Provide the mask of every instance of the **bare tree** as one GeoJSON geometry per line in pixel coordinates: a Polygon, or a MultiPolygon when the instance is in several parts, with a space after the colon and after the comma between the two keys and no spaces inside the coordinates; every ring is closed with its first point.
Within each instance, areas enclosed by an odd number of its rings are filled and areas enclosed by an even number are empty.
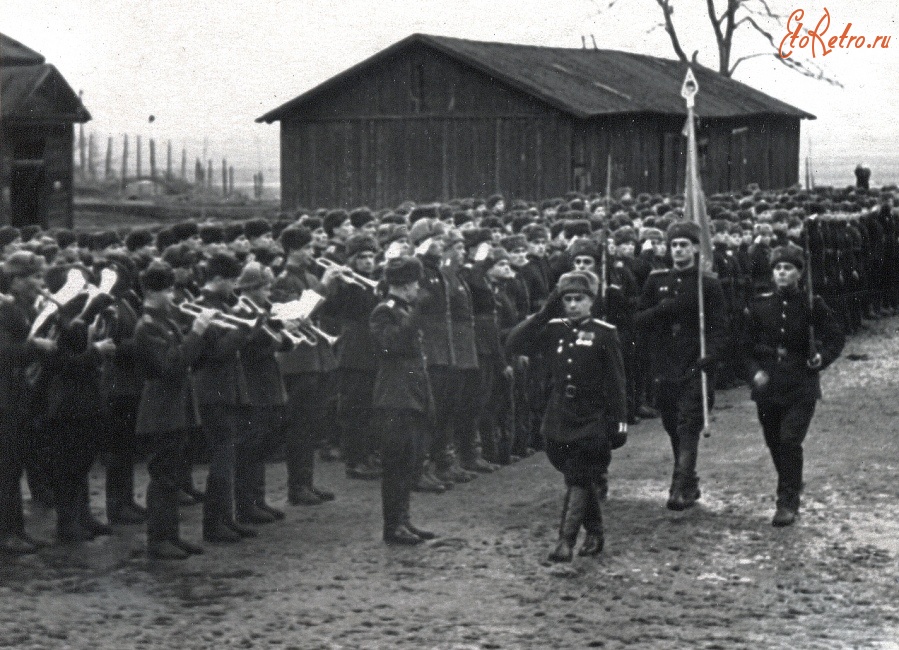
{"type": "MultiPolygon", "coordinates": [[[[723,0],[726,5],[720,13],[713,0],[705,0],[708,18],[718,51],[718,73],[731,78],[738,66],[745,60],[761,57],[773,57],[780,63],[794,72],[841,87],[841,83],[827,73],[823,67],[812,61],[794,57],[784,58],[779,55],[779,37],[787,33],[788,17],[773,10],[767,0],[723,0]],[[763,43],[759,51],[733,59],[734,36],[747,37],[763,43]]],[[[648,31],[663,27],[669,37],[676,56],[683,62],[697,62],[698,50],[694,50],[692,57],[688,57],[682,45],[673,20],[675,0],[654,0],[662,14],[662,22],[653,25],[648,31]]],[[[600,8],[600,13],[615,6],[621,0],[610,0],[605,9],[600,8]]],[[[808,34],[808,29],[803,26],[802,32],[808,34]]]]}

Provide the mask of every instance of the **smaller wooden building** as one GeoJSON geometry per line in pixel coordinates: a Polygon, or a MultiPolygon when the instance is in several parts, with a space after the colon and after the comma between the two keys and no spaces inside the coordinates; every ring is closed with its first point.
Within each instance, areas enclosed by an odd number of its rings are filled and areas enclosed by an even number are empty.
{"type": "Polygon", "coordinates": [[[74,124],[89,121],[91,117],[78,96],[55,67],[45,62],[45,57],[8,36],[0,34],[0,225],[16,225],[40,224],[45,227],[72,225],[74,124]]]}
{"type": "MultiPolygon", "coordinates": [[[[415,33],[257,119],[263,123],[281,122],[281,200],[285,210],[300,206],[391,206],[405,200],[429,201],[502,192],[508,198],[540,199],[571,191],[604,191],[609,154],[613,160],[612,183],[647,192],[682,192],[685,157],[683,129],[687,112],[680,91],[687,69],[687,63],[611,50],[554,48],[473,41],[415,33]]],[[[785,187],[798,182],[800,121],[814,116],[701,66],[692,66],[700,87],[697,102],[699,152],[704,187],[708,193],[742,189],[751,182],[766,188],[785,187]]]]}

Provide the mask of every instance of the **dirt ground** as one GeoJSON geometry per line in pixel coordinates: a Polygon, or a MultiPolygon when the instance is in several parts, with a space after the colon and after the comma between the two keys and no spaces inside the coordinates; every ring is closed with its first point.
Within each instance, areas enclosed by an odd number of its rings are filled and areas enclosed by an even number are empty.
{"type": "MultiPolygon", "coordinates": [[[[671,460],[668,443],[657,419],[639,424],[612,462],[610,499],[605,507],[607,549],[599,559],[576,558],[572,565],[548,565],[544,559],[553,544],[562,497],[562,481],[542,453],[442,495],[413,495],[413,515],[419,525],[440,532],[440,539],[416,548],[388,548],[380,542],[379,484],[347,480],[339,463],[319,463],[316,482],[339,493],[336,502],[314,507],[287,507],[284,465],[269,466],[270,501],[288,510],[287,521],[263,527],[261,537],[235,546],[206,546],[206,554],[180,563],[156,563],[143,556],[143,527],[121,527],[114,536],[73,549],[55,545],[30,558],[3,558],[0,573],[0,646],[23,648],[510,648],[899,648],[899,448],[895,423],[899,382],[899,318],[880,321],[848,343],[843,357],[825,374],[824,393],[806,445],[806,487],[802,518],[793,528],[772,529],[774,473],[745,388],[719,394],[712,437],[702,442],[699,465],[703,495],[698,507],[680,514],[664,509],[671,460]]],[[[200,510],[197,506],[182,509],[183,530],[189,539],[200,539],[200,510]]],[[[29,531],[51,537],[52,513],[30,512],[29,531]]],[[[102,468],[94,471],[94,505],[102,515],[102,468]]],[[[139,467],[140,499],[147,476],[139,467]]]]}

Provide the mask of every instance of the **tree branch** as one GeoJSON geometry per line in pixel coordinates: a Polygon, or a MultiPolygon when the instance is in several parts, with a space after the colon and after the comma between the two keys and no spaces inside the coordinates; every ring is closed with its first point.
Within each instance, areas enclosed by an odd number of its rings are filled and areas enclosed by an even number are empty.
{"type": "MultiPolygon", "coordinates": [[[[783,20],[783,16],[779,14],[774,13],[771,9],[766,0],[755,0],[763,6],[765,11],[765,15],[770,18],[780,21],[783,20]]],[[[746,0],[746,1],[742,3],[744,9],[751,11],[755,14],[755,11],[750,9],[748,5],[750,0],[746,0]]]]}
{"type": "Polygon", "coordinates": [[[719,48],[719,56],[720,54],[720,50],[723,40],[723,34],[720,27],[720,22],[726,17],[727,12],[723,13],[720,19],[716,17],[714,2],[714,0],[707,0],[707,10],[709,17],[719,48]]]}
{"type": "Polygon", "coordinates": [[[673,10],[669,0],[655,0],[663,12],[666,32],[668,33],[674,49],[680,61],[685,62],[689,61],[681,46],[671,17],[673,10]]]}
{"type": "Polygon", "coordinates": [[[727,76],[731,77],[739,64],[745,60],[761,57],[777,56],[777,53],[767,52],[762,52],[764,53],[759,53],[743,56],[737,59],[731,67],[727,76]]]}
{"type": "Polygon", "coordinates": [[[778,45],[776,44],[772,35],[758,24],[751,16],[745,16],[736,24],[745,23],[749,23],[756,31],[765,36],[771,46],[778,50],[778,45]]]}

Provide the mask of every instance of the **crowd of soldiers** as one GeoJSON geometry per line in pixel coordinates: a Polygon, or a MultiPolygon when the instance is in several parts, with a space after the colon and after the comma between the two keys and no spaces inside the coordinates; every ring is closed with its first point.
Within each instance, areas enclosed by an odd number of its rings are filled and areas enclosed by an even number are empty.
{"type": "MultiPolygon", "coordinates": [[[[666,272],[672,265],[672,240],[692,243],[696,235],[683,229],[683,197],[637,194],[624,187],[609,196],[575,194],[539,202],[469,199],[380,210],[305,210],[241,222],[187,222],[122,232],[0,227],[0,551],[33,554],[42,543],[25,533],[21,481],[25,473],[32,500],[56,509],[58,541],[74,544],[112,533],[112,526],[146,523],[149,557],[181,560],[204,549],[179,535],[178,506],[202,501],[204,542],[237,543],[285,515],[266,501],[266,462],[284,458],[290,505],[314,506],[336,498],[314,482],[315,458],[343,461],[348,479],[382,480],[385,542],[415,545],[434,536],[409,521],[409,491],[440,493],[546,448],[546,414],[554,389],[574,400],[590,393],[590,372],[567,374],[550,352],[540,353],[519,330],[530,315],[559,316],[564,295],[586,295],[595,322],[559,348],[615,339],[620,355],[621,402],[606,407],[608,445],[623,444],[628,426],[666,413],[665,369],[685,348],[671,349],[657,331],[658,318],[672,319],[666,272]],[[91,512],[87,473],[99,457],[105,467],[106,524],[91,512]],[[134,463],[145,458],[150,479],[144,508],[134,500],[134,463]],[[305,314],[277,318],[278,306],[303,304],[311,295],[317,304],[305,314]],[[205,490],[194,485],[193,462],[210,463],[205,490]]],[[[899,309],[899,198],[896,188],[762,191],[752,186],[741,194],[708,197],[713,259],[711,354],[689,359],[720,390],[746,383],[745,333],[752,300],[772,292],[772,256],[808,268],[811,281],[846,333],[899,309]]],[[[676,436],[672,436],[676,465],[668,507],[682,510],[700,497],[694,476],[679,470],[676,436]]],[[[606,463],[587,481],[596,498],[583,503],[596,514],[607,490],[606,463]]],[[[601,551],[595,515],[588,555],[601,551]]],[[[619,367],[615,354],[604,357],[604,371],[619,367]]]]}

